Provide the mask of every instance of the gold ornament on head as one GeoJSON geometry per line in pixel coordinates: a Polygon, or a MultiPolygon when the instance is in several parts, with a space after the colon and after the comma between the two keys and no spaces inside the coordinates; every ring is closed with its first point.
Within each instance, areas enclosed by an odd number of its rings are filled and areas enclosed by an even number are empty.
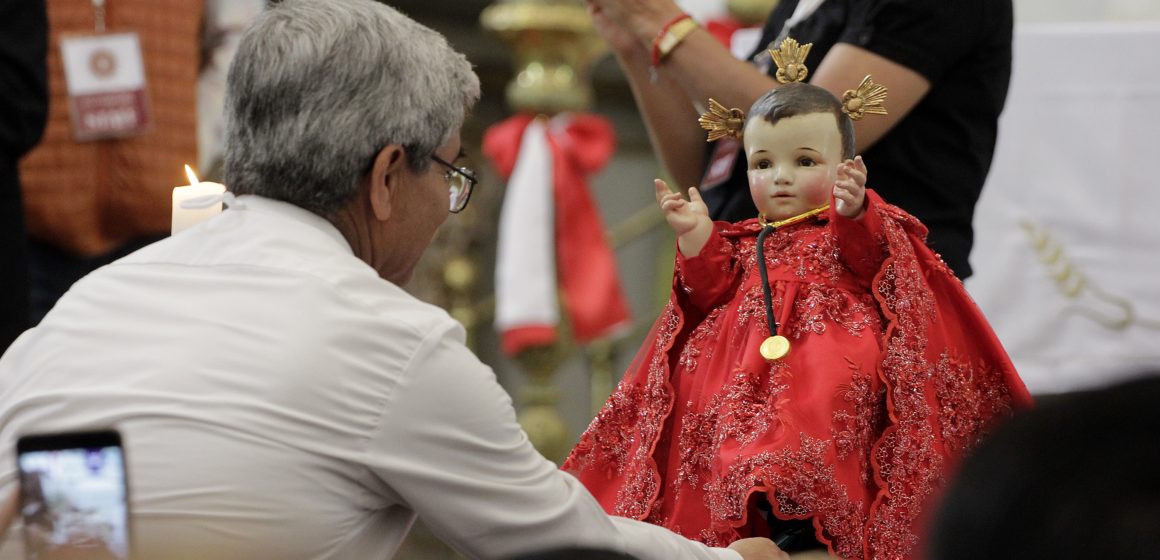
{"type": "Polygon", "coordinates": [[[769,51],[778,68],[775,77],[782,84],[805,81],[808,74],[808,70],[805,65],[805,60],[811,49],[812,43],[801,45],[794,39],[787,37],[782,42],[778,48],[769,51]]]}
{"type": "Polygon", "coordinates": [[[858,87],[853,90],[847,90],[842,97],[842,110],[853,120],[859,120],[867,113],[871,114],[886,115],[887,113],[883,103],[887,95],[887,87],[874,83],[870,75],[866,75],[858,87]]]}
{"type": "MultiPolygon", "coordinates": [[[[866,75],[857,88],[845,91],[840,101],[843,112],[852,120],[859,120],[867,114],[887,115],[887,111],[883,103],[887,95],[887,88],[874,82],[870,75],[866,75]]],[[[711,142],[727,137],[742,139],[745,122],[744,112],[737,108],[729,109],[711,97],[709,103],[709,110],[700,115],[698,121],[701,127],[707,131],[707,141],[711,142]]],[[[812,47],[812,43],[800,44],[794,39],[788,37],[783,40],[778,48],[769,51],[778,68],[775,77],[782,84],[804,81],[809,74],[804,62],[812,47]]]]}
{"type": "Polygon", "coordinates": [[[745,118],[743,111],[737,108],[728,109],[714,99],[709,98],[709,110],[702,114],[698,120],[702,128],[708,131],[707,141],[711,142],[729,136],[741,139],[745,118]]]}

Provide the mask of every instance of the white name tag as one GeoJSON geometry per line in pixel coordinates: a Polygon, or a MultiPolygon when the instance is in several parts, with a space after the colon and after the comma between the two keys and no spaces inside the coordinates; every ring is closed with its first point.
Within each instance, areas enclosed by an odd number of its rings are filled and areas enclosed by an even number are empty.
{"type": "Polygon", "coordinates": [[[133,33],[62,37],[61,50],[70,105],[71,122],[74,138],[79,141],[132,136],[146,132],[151,124],[143,61],[138,35],[133,33]]]}

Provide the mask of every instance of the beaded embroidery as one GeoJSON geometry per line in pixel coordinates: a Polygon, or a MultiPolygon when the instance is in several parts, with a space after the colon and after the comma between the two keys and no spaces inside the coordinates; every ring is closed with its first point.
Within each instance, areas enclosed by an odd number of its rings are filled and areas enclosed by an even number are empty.
{"type": "Polygon", "coordinates": [[[916,543],[915,522],[942,479],[949,462],[978,440],[994,418],[1027,401],[1004,354],[967,336],[946,340],[944,325],[934,330],[943,308],[930,285],[962,290],[944,263],[926,249],[915,253],[926,228],[907,214],[879,200],[871,207],[882,226],[861,250],[880,255],[846,254],[826,222],[802,223],[770,234],[766,248],[775,307],[790,334],[806,345],[830,338],[834,356],[818,355],[828,372],[800,368],[793,354],[771,363],[745,352],[766,329],[760,285],[756,282],[755,223],[724,226],[705,249],[696,275],[678,263],[674,293],[641,355],[564,465],[578,475],[610,512],[660,524],[710,545],[724,545],[739,538],[756,513],[748,510],[750,493],[765,491],[776,515],[786,519],[814,518],[818,538],[840,557],[890,559],[908,556],[916,543]],[[793,401],[795,388],[821,382],[829,384],[830,400],[793,401]],[[657,445],[672,446],[677,473],[657,466],[657,445]],[[674,407],[674,384],[684,378],[693,391],[674,407]],[[866,267],[848,267],[843,259],[885,259],[866,267]],[[698,494],[704,501],[704,513],[693,511],[698,494]],[[852,344],[864,349],[848,355],[841,349],[852,344]],[[855,269],[874,276],[852,278],[855,269]],[[801,426],[794,424],[804,417],[816,418],[801,426]],[[676,431],[661,438],[666,424],[676,431]],[[683,511],[666,504],[685,503],[683,511]]]}

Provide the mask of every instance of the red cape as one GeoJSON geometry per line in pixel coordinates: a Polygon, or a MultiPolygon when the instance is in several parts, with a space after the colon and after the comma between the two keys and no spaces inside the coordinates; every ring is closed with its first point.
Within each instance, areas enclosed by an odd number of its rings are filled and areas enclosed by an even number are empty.
{"type": "Polygon", "coordinates": [[[812,519],[818,540],[838,556],[848,558],[901,558],[913,553],[923,516],[957,459],[983,436],[993,420],[1030,405],[1032,400],[986,320],[946,265],[924,244],[925,226],[868,190],[867,214],[857,222],[830,213],[770,235],[766,251],[780,329],[794,344],[789,356],[770,363],[759,357],[756,344],[768,334],[754,263],[756,221],[718,225],[714,238],[697,258],[680,259],[672,296],[634,363],[563,465],[586,485],[609,513],[650,521],[714,546],[769,533],[765,521],[753,513],[752,493],[763,492],[779,519],[812,519]],[[706,308],[695,299],[719,288],[729,301],[706,308]],[[691,277],[706,273],[712,280],[698,285],[691,277]]]}

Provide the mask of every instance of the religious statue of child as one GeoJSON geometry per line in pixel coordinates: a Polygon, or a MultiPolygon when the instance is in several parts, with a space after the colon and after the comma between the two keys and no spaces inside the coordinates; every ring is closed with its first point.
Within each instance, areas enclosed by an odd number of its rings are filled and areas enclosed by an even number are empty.
{"type": "MultiPolygon", "coordinates": [[[[867,165],[855,154],[851,118],[881,112],[885,89],[867,78],[840,101],[823,88],[792,80],[759,98],[746,116],[711,101],[712,110],[701,118],[712,139],[730,134],[743,137],[751,195],[762,216],[734,224],[711,221],[696,188],[684,198],[656,180],[657,201],[678,238],[672,295],[636,360],[562,467],[576,475],[610,513],[652,522],[708,544],[721,545],[743,537],[770,536],[786,551],[822,548],[840,558],[905,558],[914,552],[918,524],[949,469],[999,419],[1032,401],[992,330],[949,268],[924,243],[926,227],[867,188],[867,165]]],[[[773,56],[799,80],[806,74],[797,56],[809,49],[788,39],[773,56]]]]}

